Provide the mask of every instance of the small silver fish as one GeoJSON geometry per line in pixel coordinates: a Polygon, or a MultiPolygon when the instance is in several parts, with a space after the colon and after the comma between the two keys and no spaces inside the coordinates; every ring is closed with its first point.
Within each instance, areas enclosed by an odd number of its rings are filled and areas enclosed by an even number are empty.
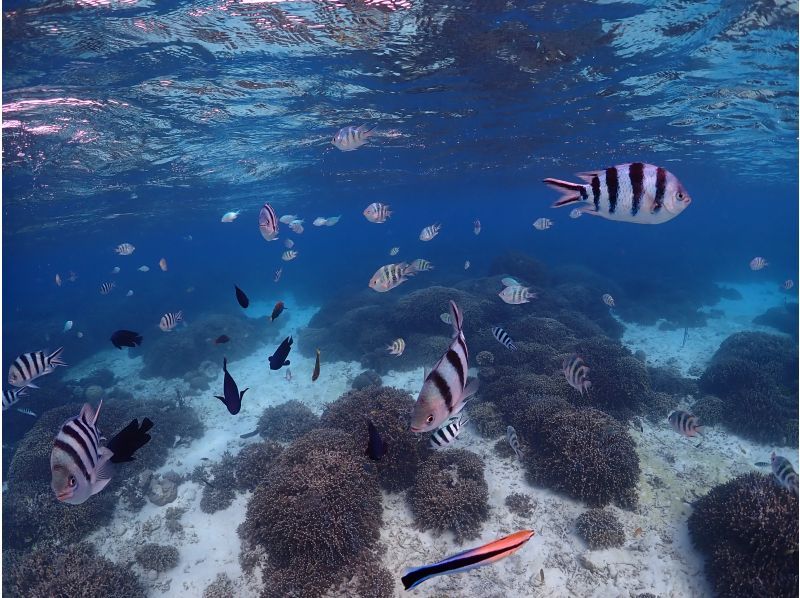
{"type": "Polygon", "coordinates": [[[120,271],[120,267],[116,266],[111,270],[111,274],[118,274],[120,271]]]}
{"type": "Polygon", "coordinates": [[[762,257],[755,257],[749,262],[750,269],[754,271],[758,271],[764,268],[769,265],[767,261],[762,257]]]}
{"type": "Polygon", "coordinates": [[[609,294],[607,293],[602,295],[602,301],[608,306],[612,308],[615,307],[615,301],[613,297],[609,294]]]}
{"type": "Polygon", "coordinates": [[[135,250],[135,246],[129,243],[122,243],[116,247],[114,251],[118,254],[124,256],[131,255],[135,250]]]}
{"type": "Polygon", "coordinates": [[[469,260],[466,260],[464,264],[464,270],[468,270],[471,266],[471,264],[469,260]]]}
{"type": "Polygon", "coordinates": [[[292,249],[293,250],[288,250],[284,252],[283,253],[281,257],[282,260],[287,262],[293,260],[298,256],[298,252],[297,251],[292,249]]]}
{"type": "Polygon", "coordinates": [[[63,328],[63,332],[67,332],[72,329],[73,325],[73,321],[69,320],[67,321],[66,321],[63,328]]]}
{"type": "Polygon", "coordinates": [[[445,312],[439,315],[442,322],[446,323],[444,324],[452,325],[453,322],[451,314],[449,312],[445,312]]]}
{"type": "Polygon", "coordinates": [[[552,227],[553,223],[550,219],[542,217],[533,222],[533,227],[540,231],[546,230],[552,227]]]}
{"type": "Polygon", "coordinates": [[[583,212],[581,208],[575,208],[570,212],[569,216],[570,218],[575,219],[580,218],[583,212]]]}
{"type": "Polygon", "coordinates": [[[389,252],[390,257],[391,256],[394,256],[398,254],[400,250],[399,247],[392,247],[389,252]]]}
{"type": "Polygon", "coordinates": [[[434,224],[426,227],[422,230],[419,236],[419,240],[426,242],[430,241],[437,236],[441,228],[441,224],[434,224]]]}
{"type": "Polygon", "coordinates": [[[482,229],[481,221],[478,219],[476,219],[473,224],[473,232],[476,236],[480,234],[482,229]]]}

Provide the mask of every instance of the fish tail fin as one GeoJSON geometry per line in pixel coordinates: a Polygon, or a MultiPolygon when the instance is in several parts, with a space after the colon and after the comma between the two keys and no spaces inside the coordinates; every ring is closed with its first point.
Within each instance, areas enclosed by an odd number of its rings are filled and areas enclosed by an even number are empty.
{"type": "Polygon", "coordinates": [[[701,425],[697,426],[696,425],[695,431],[700,434],[704,436],[705,436],[705,426],[701,425]]]}
{"type": "Polygon", "coordinates": [[[478,378],[474,378],[469,381],[464,390],[462,401],[466,402],[465,401],[476,394],[479,388],[479,382],[478,378]]]}
{"type": "Polygon", "coordinates": [[[241,391],[240,392],[240,397],[239,395],[240,400],[242,399],[246,391],[249,390],[249,387],[241,391]]]}
{"type": "Polygon", "coordinates": [[[406,591],[415,587],[424,581],[435,575],[427,572],[429,568],[428,566],[419,566],[421,567],[407,568],[403,573],[401,580],[406,591]]]}
{"type": "Polygon", "coordinates": [[[452,318],[453,332],[453,338],[457,337],[458,335],[462,333],[463,325],[463,313],[454,301],[450,299],[450,309],[452,318]]]}
{"type": "Polygon", "coordinates": [[[223,367],[224,371],[225,370],[227,369],[227,358],[228,357],[224,356],[223,367]]]}
{"type": "Polygon", "coordinates": [[[63,347],[60,347],[53,352],[53,353],[48,356],[48,361],[51,366],[66,366],[66,364],[61,360],[60,356],[63,350],[63,347]]]}
{"type": "Polygon", "coordinates": [[[175,321],[178,322],[183,321],[183,315],[182,310],[179,310],[175,315],[175,321]]]}
{"type": "Polygon", "coordinates": [[[561,196],[553,203],[551,207],[560,207],[582,201],[583,194],[585,189],[584,185],[551,178],[547,178],[542,181],[552,188],[560,192],[561,196]]]}
{"type": "Polygon", "coordinates": [[[363,138],[367,138],[372,135],[377,131],[377,125],[371,127],[365,123],[359,127],[363,138]]]}

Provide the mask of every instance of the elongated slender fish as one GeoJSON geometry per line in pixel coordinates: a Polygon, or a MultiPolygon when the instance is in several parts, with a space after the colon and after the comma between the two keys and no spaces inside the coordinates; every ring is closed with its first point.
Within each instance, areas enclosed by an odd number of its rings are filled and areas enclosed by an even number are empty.
{"type": "Polygon", "coordinates": [[[131,255],[135,251],[135,247],[131,244],[126,242],[121,244],[116,247],[114,251],[118,254],[124,256],[131,255]]]}
{"type": "Polygon", "coordinates": [[[216,398],[223,402],[231,415],[235,415],[239,413],[243,397],[245,393],[249,388],[239,391],[238,386],[230,374],[227,369],[227,359],[225,356],[223,363],[224,378],[223,391],[224,396],[215,395],[216,398]]]}
{"type": "Polygon", "coordinates": [[[786,458],[777,455],[774,451],[771,456],[771,460],[772,470],[778,483],[783,487],[796,495],[798,494],[798,476],[791,464],[786,458]]]}
{"type": "Polygon", "coordinates": [[[468,367],[468,351],[463,331],[463,314],[454,301],[450,300],[451,315],[453,319],[453,340],[447,350],[426,377],[412,412],[410,431],[417,433],[430,432],[441,426],[444,421],[460,412],[466,400],[478,390],[478,380],[474,379],[468,383],[467,377],[468,367]]]}
{"type": "Polygon", "coordinates": [[[163,332],[169,332],[173,330],[177,324],[183,320],[183,315],[181,310],[176,313],[169,312],[163,315],[160,320],[159,327],[163,332]]]}
{"type": "Polygon", "coordinates": [[[589,370],[588,366],[586,366],[581,357],[576,354],[572,354],[565,359],[562,365],[562,371],[569,384],[583,395],[587,393],[592,383],[587,378],[589,370]]]}
{"type": "Polygon", "coordinates": [[[520,446],[518,436],[515,430],[512,426],[508,426],[506,435],[508,443],[514,451],[518,459],[522,461],[523,455],[520,446]]]}
{"type": "Polygon", "coordinates": [[[406,570],[401,579],[405,589],[408,590],[435,576],[464,572],[485,565],[493,563],[512,554],[518,550],[536,534],[533,530],[522,530],[481,546],[458,553],[436,563],[406,570]]]}
{"type": "Polygon", "coordinates": [[[320,349],[316,349],[316,356],[314,369],[312,375],[312,382],[315,382],[319,378],[320,374],[320,349]]]}
{"type": "Polygon", "coordinates": [[[434,224],[426,227],[422,230],[419,236],[419,240],[426,242],[431,240],[438,235],[441,228],[441,224],[434,224]]]}
{"type": "Polygon", "coordinates": [[[262,207],[259,213],[259,230],[263,238],[267,241],[272,241],[278,239],[279,226],[277,218],[274,210],[269,203],[265,203],[262,207]]]}
{"type": "Polygon", "coordinates": [[[672,428],[677,432],[687,437],[693,437],[703,433],[703,426],[697,424],[699,418],[683,410],[676,410],[669,415],[668,420],[672,428]]]}
{"type": "Polygon", "coordinates": [[[32,382],[41,376],[52,373],[57,366],[67,366],[61,359],[61,354],[64,347],[60,347],[47,356],[44,351],[36,351],[19,355],[10,366],[8,378],[8,383],[13,386],[18,387],[23,387],[28,386],[32,388],[39,388],[32,382]]]}
{"type": "Polygon", "coordinates": [[[447,446],[454,442],[462,430],[470,420],[462,413],[456,418],[452,418],[446,422],[443,426],[436,430],[430,437],[430,443],[431,447],[438,447],[447,446]]]}
{"type": "Polygon", "coordinates": [[[491,330],[492,330],[492,335],[504,346],[508,349],[513,351],[517,351],[517,347],[514,343],[513,340],[504,329],[498,326],[494,326],[491,330]]]}
{"type": "Polygon", "coordinates": [[[563,194],[551,207],[559,207],[581,203],[581,212],[616,221],[645,224],[659,224],[669,221],[686,209],[692,200],[680,181],[666,169],[649,164],[637,162],[618,165],[602,170],[578,174],[585,184],[575,183],[546,177],[543,182],[563,194]]]}
{"type": "Polygon", "coordinates": [[[400,356],[403,354],[406,344],[403,338],[398,338],[392,342],[393,343],[386,348],[390,355],[400,356]]]}
{"type": "Polygon", "coordinates": [[[403,262],[395,264],[388,264],[383,266],[378,269],[370,280],[368,286],[377,292],[387,292],[392,289],[407,281],[408,277],[412,276],[416,273],[409,264],[403,262]]]}
{"type": "Polygon", "coordinates": [[[374,134],[375,128],[365,124],[357,127],[353,126],[344,127],[336,133],[331,142],[336,148],[342,151],[353,151],[366,144],[370,136],[374,134]]]}

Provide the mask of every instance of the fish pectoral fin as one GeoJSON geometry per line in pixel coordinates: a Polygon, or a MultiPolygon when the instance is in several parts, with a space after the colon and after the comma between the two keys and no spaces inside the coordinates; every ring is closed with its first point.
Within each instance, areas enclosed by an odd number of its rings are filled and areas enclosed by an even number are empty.
{"type": "Polygon", "coordinates": [[[477,378],[473,378],[467,385],[464,390],[462,397],[462,402],[465,401],[472,396],[478,391],[479,387],[479,381],[477,378]]]}
{"type": "Polygon", "coordinates": [[[241,401],[246,391],[249,390],[249,387],[241,391],[240,390],[239,397],[240,401],[241,401]]]}
{"type": "Polygon", "coordinates": [[[215,395],[214,396],[222,402],[227,406],[227,404],[225,399],[223,396],[215,395]]]}
{"type": "Polygon", "coordinates": [[[35,384],[33,382],[29,382],[26,386],[26,387],[35,389],[39,389],[39,387],[35,384]]]}
{"type": "Polygon", "coordinates": [[[99,452],[100,458],[98,465],[94,472],[94,478],[93,487],[100,484],[98,491],[102,489],[111,478],[114,471],[113,464],[110,460],[114,453],[106,447],[102,447],[99,452]]]}
{"type": "Polygon", "coordinates": [[[285,366],[289,366],[290,364],[290,360],[285,360],[283,364],[285,366]]]}

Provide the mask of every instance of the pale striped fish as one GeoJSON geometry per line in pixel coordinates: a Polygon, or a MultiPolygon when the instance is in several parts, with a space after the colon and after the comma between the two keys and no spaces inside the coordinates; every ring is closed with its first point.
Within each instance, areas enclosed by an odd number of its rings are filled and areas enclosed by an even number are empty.
{"type": "Polygon", "coordinates": [[[159,327],[162,331],[167,332],[172,331],[178,323],[182,321],[183,319],[182,311],[178,311],[177,313],[173,313],[169,312],[163,315],[160,320],[159,327]]]}
{"type": "Polygon", "coordinates": [[[100,287],[100,294],[104,295],[108,295],[115,287],[116,286],[114,282],[104,282],[100,287]]]}
{"type": "Polygon", "coordinates": [[[384,204],[377,202],[373,202],[364,209],[363,214],[368,221],[374,223],[385,223],[392,213],[389,205],[384,204]]]}
{"type": "Polygon", "coordinates": [[[298,256],[298,252],[295,250],[291,249],[286,251],[281,255],[281,259],[284,261],[290,261],[294,259],[298,256]]]}
{"type": "Polygon", "coordinates": [[[435,448],[449,445],[454,442],[464,427],[469,422],[469,418],[462,415],[456,418],[451,418],[448,422],[433,433],[430,438],[430,446],[435,448]]]}
{"type": "Polygon", "coordinates": [[[126,242],[121,244],[116,247],[114,251],[118,254],[124,256],[131,255],[135,251],[135,247],[131,244],[126,242]]]}
{"type": "Polygon", "coordinates": [[[36,417],[36,413],[29,409],[25,408],[16,408],[15,410],[20,413],[33,417],[36,417]]]}
{"type": "Polygon", "coordinates": [[[433,266],[429,261],[421,258],[417,258],[411,262],[410,267],[414,272],[422,272],[429,271],[435,268],[433,266]]]}
{"type": "Polygon", "coordinates": [[[669,221],[686,209],[691,202],[691,198],[677,178],[664,168],[639,162],[617,165],[603,170],[577,174],[586,184],[574,183],[546,177],[543,182],[563,194],[551,207],[559,207],[581,203],[581,212],[616,221],[645,224],[659,224],[669,221]]]}
{"type": "Polygon", "coordinates": [[[542,217],[533,222],[533,227],[540,231],[546,230],[552,227],[553,223],[550,219],[542,217]]]}
{"type": "Polygon", "coordinates": [[[304,221],[302,220],[295,220],[289,223],[289,227],[294,233],[298,234],[302,234],[304,231],[304,227],[302,226],[304,221]]]}
{"type": "Polygon", "coordinates": [[[284,242],[284,246],[288,249],[289,249],[293,248],[295,243],[294,242],[292,239],[286,239],[284,242]]]}
{"type": "Polygon", "coordinates": [[[265,203],[262,207],[259,213],[259,230],[263,238],[267,241],[272,241],[278,238],[279,226],[275,211],[270,205],[269,203],[265,203]]]}
{"type": "Polygon", "coordinates": [[[602,301],[608,306],[612,308],[615,307],[615,301],[613,297],[609,294],[607,293],[602,295],[602,301]]]}
{"type": "Polygon", "coordinates": [[[399,247],[392,247],[389,252],[390,257],[391,256],[394,256],[398,254],[400,250],[399,247]]]}
{"type": "Polygon", "coordinates": [[[381,267],[377,270],[369,282],[369,287],[378,292],[386,292],[398,286],[409,279],[407,278],[417,273],[405,262],[394,264],[388,264],[381,267]]]}
{"type": "Polygon", "coordinates": [[[26,393],[26,387],[19,388],[14,388],[3,391],[2,406],[2,410],[4,411],[8,409],[18,402],[26,393]]]}
{"type": "Polygon", "coordinates": [[[581,209],[582,208],[574,208],[574,209],[570,211],[569,217],[573,219],[581,218],[580,217],[583,213],[581,209]]]}
{"type": "Polygon", "coordinates": [[[44,351],[36,351],[19,355],[10,366],[8,378],[8,383],[13,386],[18,387],[23,387],[28,386],[32,388],[39,388],[31,382],[41,376],[52,373],[57,366],[66,366],[60,357],[64,347],[60,347],[47,356],[44,351]]]}
{"type": "Polygon", "coordinates": [[[787,291],[791,290],[794,286],[794,283],[792,279],[788,279],[782,283],[781,288],[782,290],[787,291]]]}
{"type": "Polygon", "coordinates": [[[445,323],[445,324],[452,325],[453,321],[451,314],[448,312],[443,312],[440,316],[441,321],[445,323]]]}
{"type": "Polygon", "coordinates": [[[391,342],[393,343],[386,348],[388,352],[393,355],[400,356],[403,354],[406,344],[403,338],[399,338],[391,342]]]}
{"type": "Polygon", "coordinates": [[[502,328],[498,326],[495,326],[491,329],[493,337],[509,350],[516,351],[517,347],[511,338],[506,331],[502,328]]]}
{"type": "Polygon", "coordinates": [[[772,470],[778,483],[783,487],[796,495],[798,494],[798,476],[791,464],[786,458],[777,455],[774,451],[771,456],[771,460],[772,470]]]}
{"type": "Polygon", "coordinates": [[[509,444],[514,451],[518,459],[522,461],[523,455],[520,446],[519,440],[516,431],[511,425],[507,427],[506,437],[509,444]]]}
{"type": "Polygon", "coordinates": [[[529,287],[522,286],[514,278],[504,278],[501,282],[506,286],[498,295],[505,303],[515,305],[528,303],[530,299],[534,299],[537,298],[537,293],[529,291],[529,287]]]}
{"type": "Polygon", "coordinates": [[[464,264],[464,270],[468,270],[471,266],[471,264],[469,260],[466,260],[464,264]]]}
{"type": "Polygon", "coordinates": [[[481,221],[478,219],[476,219],[473,224],[473,231],[476,236],[480,234],[482,229],[481,221]]]}
{"type": "Polygon", "coordinates": [[[410,430],[416,433],[429,432],[438,428],[447,419],[459,413],[464,406],[465,401],[477,391],[478,387],[477,379],[468,382],[468,351],[463,331],[463,313],[451,299],[450,307],[453,324],[453,340],[446,351],[427,375],[413,409],[410,430]]]}
{"type": "Polygon", "coordinates": [[[683,410],[676,410],[669,415],[668,420],[672,428],[677,432],[687,437],[695,437],[698,433],[703,434],[703,426],[697,424],[699,418],[683,410]]]}
{"type": "Polygon", "coordinates": [[[562,366],[562,370],[569,384],[582,394],[587,393],[592,383],[587,379],[589,368],[577,354],[572,354],[565,359],[562,366]]]}
{"type": "Polygon", "coordinates": [[[313,221],[313,225],[318,227],[325,226],[329,227],[333,226],[339,222],[341,215],[337,216],[327,218],[323,217],[318,217],[313,221]]]}
{"type": "Polygon", "coordinates": [[[767,261],[762,257],[754,257],[749,264],[750,270],[757,271],[762,269],[769,265],[767,261]]]}
{"type": "Polygon", "coordinates": [[[437,236],[441,228],[441,224],[434,224],[426,227],[422,230],[419,236],[419,240],[426,242],[432,240],[436,236],[437,236]]]}
{"type": "Polygon", "coordinates": [[[353,151],[366,144],[370,136],[374,134],[375,128],[365,124],[357,127],[353,126],[345,127],[339,130],[333,138],[331,142],[338,149],[342,151],[353,151]]]}

